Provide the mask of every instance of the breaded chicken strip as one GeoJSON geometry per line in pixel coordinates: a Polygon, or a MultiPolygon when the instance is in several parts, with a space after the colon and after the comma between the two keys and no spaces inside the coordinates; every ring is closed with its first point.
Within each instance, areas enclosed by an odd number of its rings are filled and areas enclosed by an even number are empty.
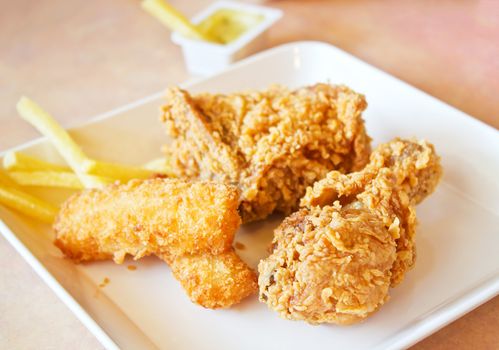
{"type": "Polygon", "coordinates": [[[214,309],[226,307],[238,302],[243,298],[254,293],[258,289],[255,272],[246,265],[235,252],[232,248],[231,250],[217,255],[207,254],[199,254],[194,256],[188,255],[179,256],[170,263],[175,278],[180,281],[192,301],[205,307],[214,309]]]}
{"type": "Polygon", "coordinates": [[[168,134],[174,141],[164,148],[174,168],[178,169],[180,177],[218,180],[222,182],[237,184],[240,189],[240,211],[243,222],[247,222],[262,219],[276,211],[288,214],[297,208],[307,186],[322,178],[331,170],[346,172],[360,170],[367,162],[370,151],[370,139],[366,133],[361,114],[367,105],[364,97],[344,86],[319,84],[291,91],[278,85],[267,90],[228,94],[206,94],[192,95],[175,87],[167,91],[167,102],[163,109],[162,119],[166,125],[168,134]]]}
{"type": "Polygon", "coordinates": [[[113,258],[117,263],[122,263],[127,253],[137,259],[152,254],[168,256],[205,253],[218,254],[230,249],[236,231],[240,224],[240,220],[237,210],[237,201],[238,193],[236,187],[210,182],[198,182],[192,183],[176,180],[158,178],[147,180],[133,180],[125,184],[113,184],[102,190],[92,189],[77,193],[65,202],[54,225],[56,236],[55,244],[69,257],[77,261],[83,261],[113,258]]]}
{"type": "Polygon", "coordinates": [[[232,241],[241,221],[237,211],[238,203],[238,190],[233,186],[209,182],[188,183],[184,181],[158,178],[147,180],[133,180],[124,185],[113,184],[101,190],[94,189],[81,192],[73,196],[64,203],[54,225],[56,235],[55,244],[69,257],[78,262],[113,258],[116,263],[122,263],[128,253],[136,259],[153,254],[159,256],[170,264],[175,274],[188,293],[192,300],[206,307],[227,307],[254,292],[256,288],[256,275],[232,250],[232,241]],[[222,285],[213,285],[213,279],[234,280],[223,285],[228,290],[223,295],[218,291],[222,285]]]}
{"type": "Polygon", "coordinates": [[[439,160],[432,145],[424,141],[395,140],[380,146],[372,153],[370,162],[362,172],[345,175],[338,172],[332,172],[308,190],[301,203],[303,208],[289,217],[276,229],[271,255],[259,263],[259,277],[260,299],[286,319],[303,320],[313,324],[326,322],[340,324],[350,324],[363,320],[382,306],[387,299],[389,289],[402,281],[406,271],[414,265],[416,216],[414,206],[435,190],[442,172],[439,160]]]}

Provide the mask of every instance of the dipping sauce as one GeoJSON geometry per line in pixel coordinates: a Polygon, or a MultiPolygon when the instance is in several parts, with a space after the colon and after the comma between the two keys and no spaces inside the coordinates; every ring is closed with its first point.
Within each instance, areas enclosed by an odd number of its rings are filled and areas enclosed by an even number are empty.
{"type": "Polygon", "coordinates": [[[212,14],[197,25],[197,28],[208,38],[215,42],[222,44],[227,44],[238,39],[238,38],[250,28],[255,26],[264,20],[264,16],[260,14],[246,12],[230,9],[219,9],[212,14]]]}

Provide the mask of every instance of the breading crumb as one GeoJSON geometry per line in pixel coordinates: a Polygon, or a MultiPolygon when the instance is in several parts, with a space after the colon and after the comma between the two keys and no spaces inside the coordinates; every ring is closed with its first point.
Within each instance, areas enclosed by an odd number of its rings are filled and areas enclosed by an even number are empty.
{"type": "Polygon", "coordinates": [[[100,284],[99,283],[99,288],[104,288],[106,286],[110,283],[110,279],[107,277],[106,276],[100,284]]]}
{"type": "Polygon", "coordinates": [[[243,250],[247,247],[242,243],[236,241],[234,245],[236,249],[243,250]]]}

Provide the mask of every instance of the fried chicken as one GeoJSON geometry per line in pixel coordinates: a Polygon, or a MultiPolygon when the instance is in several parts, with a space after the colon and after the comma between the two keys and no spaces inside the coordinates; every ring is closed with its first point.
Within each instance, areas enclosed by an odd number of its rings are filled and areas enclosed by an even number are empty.
{"type": "Polygon", "coordinates": [[[156,178],[147,180],[133,180],[125,184],[113,184],[101,190],[93,189],[77,193],[64,203],[54,225],[56,236],[55,243],[66,256],[78,262],[113,258],[116,263],[122,263],[128,253],[136,259],[149,255],[157,255],[170,265],[174,274],[193,301],[209,308],[228,307],[256,291],[256,274],[236,254],[231,245],[241,221],[237,211],[239,191],[233,186],[211,182],[187,182],[176,180],[156,178]]]}
{"type": "Polygon", "coordinates": [[[370,138],[366,133],[361,115],[367,105],[363,96],[344,86],[318,84],[292,91],[280,86],[274,86],[265,91],[229,94],[204,94],[192,95],[175,87],[167,91],[167,104],[163,108],[162,119],[167,127],[167,133],[173,138],[173,142],[165,147],[165,152],[180,177],[215,180],[238,185],[240,190],[239,209],[244,223],[265,218],[274,211],[287,214],[297,209],[300,199],[305,193],[306,187],[325,176],[331,170],[346,172],[360,170],[368,161],[370,150],[370,138]]]}
{"type": "Polygon", "coordinates": [[[361,321],[377,310],[388,300],[389,289],[402,281],[406,272],[415,264],[415,232],[416,224],[415,205],[435,190],[442,172],[439,160],[432,145],[425,141],[411,141],[396,139],[386,144],[380,145],[371,155],[369,164],[362,171],[345,175],[335,170],[309,188],[301,203],[302,208],[290,216],[276,229],[270,256],[259,263],[259,277],[260,299],[286,319],[303,320],[313,324],[322,323],[350,324],[361,321]]]}
{"type": "Polygon", "coordinates": [[[255,293],[257,289],[257,284],[255,272],[247,266],[232,249],[230,251],[215,255],[211,254],[185,255],[180,256],[170,263],[175,278],[180,281],[192,301],[205,307],[214,309],[228,307],[238,302],[245,297],[255,293]]]}

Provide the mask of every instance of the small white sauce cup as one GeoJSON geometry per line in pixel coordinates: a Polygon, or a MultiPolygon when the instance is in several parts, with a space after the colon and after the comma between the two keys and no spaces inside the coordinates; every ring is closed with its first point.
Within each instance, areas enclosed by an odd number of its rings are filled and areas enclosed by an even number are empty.
{"type": "Polygon", "coordinates": [[[265,42],[265,35],[267,31],[276,21],[282,17],[282,10],[249,4],[245,4],[228,1],[220,1],[211,5],[191,19],[196,24],[209,17],[219,9],[232,9],[237,11],[253,13],[263,16],[263,20],[257,24],[249,28],[238,38],[225,45],[219,44],[187,38],[176,32],[172,33],[171,39],[175,43],[181,46],[188,71],[193,74],[200,75],[209,75],[217,72],[227,67],[232,63],[261,49],[265,42]]]}

